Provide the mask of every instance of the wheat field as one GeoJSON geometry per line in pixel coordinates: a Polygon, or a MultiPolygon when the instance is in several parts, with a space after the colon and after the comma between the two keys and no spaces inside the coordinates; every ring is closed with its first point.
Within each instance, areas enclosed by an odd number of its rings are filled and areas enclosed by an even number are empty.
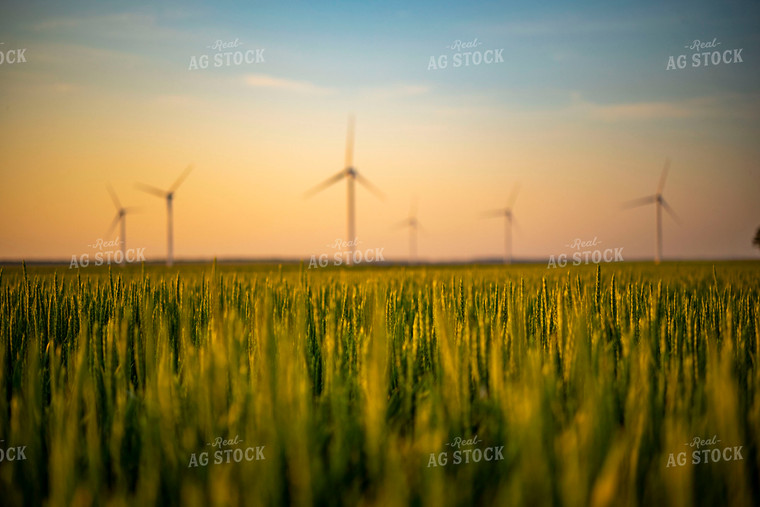
{"type": "Polygon", "coordinates": [[[602,506],[665,505],[760,505],[760,326],[760,262],[684,262],[663,264],[629,263],[547,270],[545,266],[384,266],[307,269],[304,265],[210,264],[79,269],[5,266],[0,275],[0,448],[23,447],[24,459],[0,461],[0,497],[6,505],[523,505],[602,506]]]}

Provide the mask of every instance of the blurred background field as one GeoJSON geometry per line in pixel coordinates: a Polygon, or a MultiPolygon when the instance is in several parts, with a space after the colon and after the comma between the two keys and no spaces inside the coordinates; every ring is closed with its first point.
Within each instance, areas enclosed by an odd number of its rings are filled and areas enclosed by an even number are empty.
{"type": "Polygon", "coordinates": [[[661,265],[626,263],[547,270],[545,265],[481,266],[361,266],[307,270],[306,265],[214,264],[114,268],[4,267],[0,274],[0,438],[4,447],[26,446],[26,460],[0,463],[0,496],[3,504],[98,505],[634,505],[760,505],[760,372],[760,262],[674,262],[661,265]],[[667,467],[669,453],[692,452],[684,443],[715,435],[724,446],[742,446],[742,460],[667,467]],[[191,456],[211,450],[210,441],[237,437],[247,446],[264,446],[265,460],[191,467],[191,456]],[[476,437],[480,449],[503,446],[503,460],[453,464],[449,442],[476,437]],[[449,453],[446,466],[430,466],[430,456],[449,453]]]}

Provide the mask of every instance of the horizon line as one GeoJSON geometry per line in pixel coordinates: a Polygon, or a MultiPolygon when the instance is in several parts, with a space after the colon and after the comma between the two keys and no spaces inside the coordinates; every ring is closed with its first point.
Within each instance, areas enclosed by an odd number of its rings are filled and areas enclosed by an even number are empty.
{"type": "MultiPolygon", "coordinates": [[[[546,264],[550,261],[549,257],[535,257],[513,258],[511,264],[504,263],[503,258],[497,257],[475,257],[460,259],[422,260],[418,259],[411,263],[408,259],[389,259],[382,261],[356,263],[356,266],[365,265],[397,266],[438,265],[482,264],[507,266],[517,264],[527,265],[532,264],[546,264]]],[[[201,256],[174,259],[174,264],[200,264],[217,262],[221,263],[276,264],[292,264],[309,263],[311,257],[264,257],[214,256],[210,257],[201,256]]],[[[0,259],[0,266],[19,266],[25,263],[29,265],[47,265],[54,266],[63,265],[70,266],[72,261],[58,258],[44,259],[0,259]]],[[[707,262],[760,261],[760,257],[681,257],[665,258],[661,262],[707,262]]],[[[112,266],[166,265],[166,259],[162,258],[148,261],[119,264],[105,262],[97,267],[113,265],[112,266]]],[[[588,262],[587,265],[595,264],[654,263],[654,259],[647,257],[636,257],[618,262],[588,262]]],[[[568,266],[573,266],[572,261],[568,258],[568,266]]]]}

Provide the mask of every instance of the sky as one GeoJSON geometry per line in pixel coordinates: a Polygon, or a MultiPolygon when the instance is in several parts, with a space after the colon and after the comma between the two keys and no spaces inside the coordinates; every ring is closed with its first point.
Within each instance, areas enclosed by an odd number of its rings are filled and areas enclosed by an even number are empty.
{"type": "Polygon", "coordinates": [[[356,199],[358,249],[383,249],[386,260],[407,258],[409,233],[396,225],[407,217],[415,201],[420,224],[419,257],[433,262],[503,256],[505,220],[482,217],[485,211],[504,207],[515,185],[513,252],[517,259],[542,259],[574,251],[566,246],[577,238],[622,250],[626,260],[652,258],[655,244],[655,206],[621,209],[624,202],[655,193],[666,158],[672,161],[662,195],[680,219],[663,216],[665,259],[757,258],[760,253],[750,242],[760,224],[760,5],[757,1],[693,2],[169,2],[18,2],[4,6],[0,22],[0,53],[23,49],[25,62],[0,64],[0,260],[68,259],[93,251],[89,244],[119,235],[108,230],[116,212],[106,187],[111,184],[122,204],[137,209],[126,217],[126,248],[143,248],[148,261],[166,258],[166,202],[135,187],[137,182],[168,189],[190,163],[193,169],[174,197],[174,249],[177,258],[303,258],[333,252],[334,241],[346,239],[346,182],[340,182],[305,200],[303,193],[343,169],[348,116],[355,115],[354,167],[385,194],[384,201],[358,185],[356,199]],[[490,51],[492,63],[454,67],[455,54],[490,51]],[[692,54],[715,51],[732,62],[693,67],[692,54]],[[667,69],[670,56],[684,55],[685,68],[667,69]],[[234,53],[240,51],[252,61],[235,65],[234,53]],[[715,46],[690,50],[695,40],[715,46]],[[199,65],[201,54],[210,58],[206,69],[199,65]]]}

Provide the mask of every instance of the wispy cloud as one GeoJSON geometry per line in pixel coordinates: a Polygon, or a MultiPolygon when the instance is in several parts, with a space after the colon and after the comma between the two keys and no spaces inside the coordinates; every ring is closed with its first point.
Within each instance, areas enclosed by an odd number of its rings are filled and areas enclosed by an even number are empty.
{"type": "Polygon", "coordinates": [[[396,99],[406,97],[417,96],[426,94],[430,91],[430,87],[426,85],[412,84],[397,84],[382,87],[368,88],[362,92],[362,98],[370,100],[379,100],[396,99]]]}
{"type": "Polygon", "coordinates": [[[760,110],[760,94],[727,94],[678,100],[662,101],[649,101],[606,104],[598,104],[584,100],[578,94],[574,94],[569,110],[582,113],[592,119],[608,122],[625,121],[643,121],[677,119],[715,119],[719,118],[748,119],[755,118],[760,110]]]}
{"type": "Polygon", "coordinates": [[[584,97],[579,92],[570,92],[568,97],[549,107],[525,107],[519,102],[485,104],[475,101],[457,105],[440,105],[434,108],[435,114],[449,122],[455,119],[476,118],[480,121],[496,116],[516,122],[528,122],[533,125],[564,125],[563,122],[581,120],[602,125],[609,124],[656,124],[663,121],[682,122],[689,122],[693,125],[704,125],[708,122],[718,121],[745,122],[754,123],[760,114],[760,93],[720,93],[712,95],[680,99],[676,98],[661,100],[623,101],[604,103],[595,102],[584,97]]]}
{"type": "Polygon", "coordinates": [[[161,106],[185,108],[198,106],[202,102],[199,97],[188,94],[162,94],[154,97],[154,103],[161,106]]]}
{"type": "Polygon", "coordinates": [[[595,105],[589,105],[589,115],[593,118],[607,121],[630,120],[682,119],[693,117],[699,113],[692,104],[659,101],[657,102],[647,102],[616,104],[603,106],[595,105]]]}
{"type": "Polygon", "coordinates": [[[63,94],[67,94],[73,92],[78,91],[82,88],[80,86],[72,83],[66,82],[53,82],[48,85],[48,90],[53,93],[63,94]]]}
{"type": "Polygon", "coordinates": [[[308,95],[326,95],[334,92],[331,89],[319,86],[307,81],[303,81],[287,79],[264,74],[247,74],[244,79],[246,84],[253,87],[267,88],[308,95]]]}
{"type": "Polygon", "coordinates": [[[44,19],[33,25],[32,29],[40,33],[71,36],[73,34],[84,33],[110,39],[118,39],[144,41],[146,40],[159,41],[173,40],[183,34],[166,26],[160,25],[155,15],[149,14],[123,12],[103,15],[90,15],[59,17],[44,19]]]}
{"type": "Polygon", "coordinates": [[[592,16],[577,12],[577,8],[572,8],[565,12],[554,12],[552,15],[533,19],[528,18],[506,21],[499,21],[489,24],[473,27],[489,37],[550,37],[560,35],[564,36],[598,34],[639,33],[645,27],[652,30],[656,30],[662,27],[671,27],[679,20],[671,15],[658,12],[651,12],[645,11],[625,16],[599,14],[592,16]]]}

